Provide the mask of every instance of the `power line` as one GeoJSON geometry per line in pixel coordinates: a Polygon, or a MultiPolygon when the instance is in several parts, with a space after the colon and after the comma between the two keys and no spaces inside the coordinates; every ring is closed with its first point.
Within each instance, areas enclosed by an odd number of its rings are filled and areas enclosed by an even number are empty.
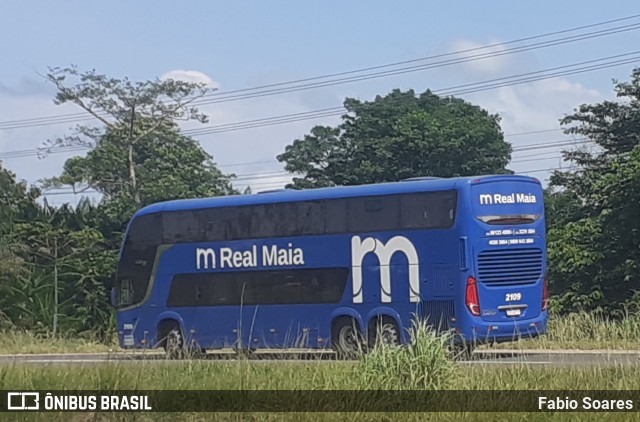
{"type": "MultiPolygon", "coordinates": [[[[206,129],[198,129],[191,131],[199,135],[245,129],[312,119],[326,116],[343,114],[343,107],[335,107],[311,111],[295,113],[288,115],[265,118],[216,126],[206,129]]],[[[582,139],[560,143],[556,142],[542,146],[541,144],[533,144],[529,146],[513,148],[513,152],[523,151],[545,147],[558,147],[562,146],[573,145],[586,138],[580,138],[582,139]]],[[[11,151],[0,155],[0,159],[8,159],[25,157],[42,153],[42,150],[27,150],[11,151]]],[[[78,146],[71,146],[51,150],[50,153],[72,152],[86,150],[88,147],[78,146]]],[[[590,63],[604,60],[614,57],[626,56],[637,53],[632,52],[601,59],[597,59],[581,63],[590,63]]],[[[500,78],[491,81],[513,79],[515,76],[500,78]]],[[[514,84],[513,81],[506,84],[500,84],[500,86],[506,86],[514,84]]],[[[488,89],[486,86],[481,88],[482,90],[495,88],[495,85],[488,89]]],[[[530,72],[530,74],[537,74],[544,71],[530,72]]],[[[481,85],[489,81],[475,83],[481,85]]],[[[465,84],[466,88],[474,84],[465,84]]],[[[521,78],[517,83],[524,83],[521,78]]],[[[535,131],[530,133],[538,133],[543,131],[535,131]]],[[[584,67],[579,71],[585,71],[584,67]]],[[[564,68],[572,65],[562,66],[564,68]]],[[[545,74],[545,78],[550,76],[545,74]]],[[[522,135],[522,133],[515,135],[522,135]]]]}
{"type": "Polygon", "coordinates": [[[552,171],[561,170],[567,170],[560,167],[554,167],[550,168],[540,169],[526,171],[520,172],[515,173],[517,174],[524,174],[535,173],[552,171]]]}
{"type": "Polygon", "coordinates": [[[452,52],[434,55],[408,60],[396,62],[353,70],[329,74],[289,81],[230,91],[212,93],[207,96],[217,96],[244,92],[293,84],[348,75],[351,74],[360,73],[385,68],[392,67],[429,60],[494,48],[521,42],[548,37],[595,27],[637,18],[640,17],[640,14],[620,18],[572,28],[513,40],[489,45],[460,50],[452,52]]]}
{"type": "Polygon", "coordinates": [[[613,31],[608,29],[606,33],[601,33],[602,31],[592,34],[569,37],[566,39],[545,42],[527,46],[508,49],[498,52],[480,54],[464,58],[454,59],[428,64],[390,71],[379,72],[361,76],[338,79],[269,90],[265,90],[252,93],[235,95],[207,100],[194,101],[193,105],[206,105],[248,99],[319,88],[369,80],[443,67],[457,64],[464,63],[516,53],[529,51],[593,38],[623,32],[640,29],[640,24],[633,24],[626,28],[613,31]]]}
{"type": "Polygon", "coordinates": [[[504,87],[512,86],[524,83],[534,82],[553,78],[561,76],[567,76],[575,74],[590,72],[628,64],[632,64],[640,59],[640,57],[634,57],[626,60],[620,60],[598,65],[587,66],[579,69],[563,71],[550,74],[538,77],[529,78],[525,78],[507,83],[503,83],[491,84],[480,88],[447,92],[446,95],[461,95],[473,93],[504,87]]]}
{"type": "Polygon", "coordinates": [[[565,146],[571,146],[587,144],[595,142],[587,138],[577,138],[575,139],[566,141],[558,142],[544,143],[536,144],[532,144],[520,147],[514,148],[513,151],[516,152],[528,151],[535,150],[565,146]]]}
{"type": "MultiPolygon", "coordinates": [[[[289,180],[284,180],[280,182],[269,181],[265,182],[245,183],[235,187],[238,189],[245,189],[248,187],[259,187],[266,190],[282,187],[291,181],[289,180]]],[[[83,191],[76,193],[72,191],[47,191],[42,193],[43,196],[54,195],[79,195],[85,193],[99,193],[93,189],[87,189],[83,191]]],[[[565,170],[560,167],[551,167],[549,168],[539,169],[516,172],[514,174],[526,174],[561,170],[565,170]]],[[[296,175],[290,173],[289,177],[295,177],[296,175]]]]}
{"type": "MultiPolygon", "coordinates": [[[[461,93],[470,93],[536,81],[572,74],[588,72],[618,66],[640,60],[640,50],[571,64],[532,72],[509,76],[433,90],[432,92],[441,95],[457,95],[461,93]],[[545,75],[541,74],[558,69],[566,69],[566,70],[545,75]],[[610,60],[615,58],[626,57],[636,55],[623,60],[610,60]],[[604,62],[606,62],[589,66],[581,66],[590,63],[604,62]]],[[[343,107],[332,107],[313,111],[253,120],[213,126],[184,131],[183,134],[194,135],[200,135],[229,132],[268,126],[277,124],[295,122],[323,117],[343,115],[345,110],[343,107]]]]}
{"type": "Polygon", "coordinates": [[[563,131],[565,129],[559,128],[553,128],[555,129],[550,129],[540,130],[525,132],[515,133],[509,134],[505,134],[505,137],[514,137],[523,136],[527,135],[544,133],[551,132],[563,131]]]}
{"type": "MultiPolygon", "coordinates": [[[[296,177],[296,174],[280,171],[277,172],[265,172],[242,174],[231,180],[232,183],[245,181],[271,179],[296,177]]],[[[571,145],[594,142],[584,138],[579,138],[568,142],[548,142],[528,145],[519,149],[514,149],[514,153],[521,150],[540,149],[566,145],[571,145]]],[[[250,182],[240,185],[243,186],[256,186],[264,184],[270,184],[279,183],[272,180],[267,181],[269,182],[250,182]]],[[[510,164],[527,161],[538,161],[536,160],[514,160],[510,164]]],[[[59,193],[62,194],[70,194],[74,191],[70,191],[59,193]]],[[[553,159],[557,157],[550,157],[542,159],[553,159]]],[[[92,190],[88,190],[84,192],[96,192],[92,190]]],[[[241,165],[244,163],[237,163],[233,165],[241,165]]],[[[531,172],[537,172],[542,170],[534,170],[531,172]]],[[[288,180],[282,182],[288,184],[288,180]]]]}
{"type": "MultiPolygon", "coordinates": [[[[633,19],[640,17],[640,15],[633,15],[616,19],[549,33],[523,38],[495,44],[404,61],[375,66],[348,71],[249,88],[213,93],[206,96],[216,100],[200,100],[193,103],[201,105],[250,98],[254,98],[268,94],[291,92],[301,90],[359,81],[411,72],[489,58],[542,48],[635,30],[640,28],[638,23],[630,24],[532,44],[495,52],[485,53],[416,66],[405,67],[389,71],[372,73],[348,78],[343,78],[309,84],[305,84],[265,91],[265,89],[336,77],[365,72],[383,68],[396,67],[406,64],[429,60],[499,47],[525,41],[543,38],[633,19]]],[[[61,115],[0,122],[0,129],[14,129],[22,127],[27,127],[31,124],[38,126],[49,124],[79,121],[78,117],[86,116],[85,112],[61,115]]],[[[84,120],[93,119],[88,117],[84,120]]]]}
{"type": "MultiPolygon", "coordinates": [[[[516,157],[514,158],[520,159],[532,157],[538,157],[543,155],[556,154],[557,154],[562,151],[544,151],[546,152],[542,152],[531,154],[523,155],[519,155],[516,157]]],[[[518,153],[518,151],[515,152],[518,153]]]]}
{"type": "MultiPolygon", "coordinates": [[[[527,159],[519,160],[514,160],[509,163],[511,164],[517,164],[525,162],[542,161],[549,160],[562,159],[562,157],[560,156],[554,155],[556,156],[543,157],[527,159]]],[[[556,154],[555,151],[554,154],[556,154]]]]}

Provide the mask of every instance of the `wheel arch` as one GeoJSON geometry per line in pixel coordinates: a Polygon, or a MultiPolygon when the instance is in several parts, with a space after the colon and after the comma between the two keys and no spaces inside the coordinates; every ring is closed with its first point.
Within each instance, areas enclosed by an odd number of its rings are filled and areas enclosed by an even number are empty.
{"type": "Polygon", "coordinates": [[[372,310],[367,314],[366,318],[367,324],[366,323],[367,331],[367,339],[369,339],[372,328],[374,331],[377,322],[379,318],[388,318],[392,320],[396,324],[400,338],[401,343],[406,344],[408,339],[406,331],[403,324],[399,314],[396,310],[388,307],[377,307],[372,310]]]}
{"type": "Polygon", "coordinates": [[[159,346],[163,346],[167,336],[171,328],[176,325],[180,330],[184,338],[186,338],[184,325],[184,321],[178,313],[170,311],[168,311],[160,314],[157,319],[156,326],[156,344],[159,346]]]}
{"type": "Polygon", "coordinates": [[[331,332],[335,324],[339,319],[344,318],[348,318],[353,319],[357,322],[360,332],[364,335],[363,331],[366,326],[362,317],[361,314],[352,308],[343,307],[335,309],[331,314],[330,319],[330,326],[331,332]]]}

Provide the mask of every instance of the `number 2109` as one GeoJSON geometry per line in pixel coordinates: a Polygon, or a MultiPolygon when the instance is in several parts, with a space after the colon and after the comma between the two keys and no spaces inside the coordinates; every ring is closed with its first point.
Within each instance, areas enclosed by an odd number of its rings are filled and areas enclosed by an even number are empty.
{"type": "Polygon", "coordinates": [[[505,297],[505,301],[508,302],[514,301],[518,301],[522,299],[522,297],[521,293],[507,293],[505,297]]]}

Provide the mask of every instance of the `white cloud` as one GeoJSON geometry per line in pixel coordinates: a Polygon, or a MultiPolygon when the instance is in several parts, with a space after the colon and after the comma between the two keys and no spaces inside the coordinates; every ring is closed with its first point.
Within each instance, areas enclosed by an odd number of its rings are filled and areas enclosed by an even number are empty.
{"type": "Polygon", "coordinates": [[[214,81],[211,77],[204,73],[199,71],[191,70],[172,70],[162,75],[160,79],[163,80],[172,79],[177,81],[181,81],[195,83],[204,83],[208,87],[214,89],[218,89],[220,86],[218,82],[214,81]]]}
{"type": "MultiPolygon", "coordinates": [[[[525,148],[532,144],[565,143],[573,138],[562,133],[559,120],[566,115],[571,114],[578,105],[585,103],[595,103],[604,100],[605,96],[596,90],[586,88],[579,84],[564,78],[554,78],[521,85],[510,86],[463,96],[468,100],[485,108],[491,113],[497,113],[502,117],[501,123],[506,139],[515,148],[525,148]],[[511,137],[511,134],[552,130],[558,130],[511,137]]],[[[547,181],[550,171],[545,170],[561,167],[565,168],[569,164],[562,162],[560,151],[572,148],[566,145],[557,147],[532,149],[512,153],[512,162],[509,168],[520,173],[527,173],[543,181],[547,181]]]]}
{"type": "MultiPolygon", "coordinates": [[[[285,146],[302,137],[315,125],[335,125],[339,123],[339,117],[322,117],[322,118],[288,122],[284,124],[266,125],[243,130],[219,132],[194,136],[211,155],[224,173],[235,173],[239,178],[232,184],[242,191],[249,185],[253,192],[281,188],[291,181],[291,177],[284,174],[284,164],[278,162],[275,157],[285,151],[285,146]]],[[[274,96],[241,101],[202,106],[201,110],[210,116],[210,123],[206,125],[189,124],[189,128],[204,128],[210,125],[217,126],[251,120],[280,116],[314,110],[333,105],[331,102],[311,107],[304,101],[297,97],[274,96]]]]}
{"type": "Polygon", "coordinates": [[[456,70],[476,76],[485,76],[498,74],[512,67],[514,62],[512,57],[507,54],[499,55],[507,49],[496,40],[492,40],[485,44],[475,41],[467,39],[458,39],[451,42],[447,48],[447,51],[468,51],[458,55],[447,57],[446,60],[456,60],[462,58],[470,60],[455,65],[456,70]],[[495,44],[499,44],[494,47],[488,48],[483,48],[495,44]],[[492,55],[497,52],[497,55],[492,55]]]}
{"type": "MultiPolygon", "coordinates": [[[[290,180],[289,176],[281,175],[283,164],[276,161],[275,156],[283,152],[286,145],[303,136],[315,125],[337,125],[340,121],[340,117],[325,117],[313,120],[306,120],[240,130],[203,134],[195,136],[225,173],[236,173],[240,179],[233,184],[241,189],[251,185],[253,192],[282,187],[290,180]]],[[[563,78],[556,78],[537,82],[464,95],[469,101],[502,116],[502,127],[506,134],[536,131],[559,127],[558,119],[571,112],[578,104],[599,102],[605,97],[600,93],[563,78]]],[[[302,92],[291,95],[280,95],[216,104],[202,105],[201,110],[210,116],[210,124],[202,125],[191,122],[184,125],[184,129],[201,128],[296,113],[340,105],[345,96],[358,97],[364,100],[371,100],[375,93],[383,95],[391,90],[383,83],[375,85],[347,85],[334,89],[302,92]]],[[[444,86],[477,81],[527,71],[531,66],[532,59],[527,57],[528,66],[517,66],[516,59],[504,56],[447,67],[437,78],[438,85],[444,86]]],[[[47,95],[29,96],[0,96],[0,109],[5,110],[3,121],[80,112],[73,105],[55,106],[47,95]]],[[[74,122],[51,126],[37,126],[0,132],[0,152],[37,148],[46,139],[68,133],[74,122]]],[[[17,173],[18,177],[32,182],[59,174],[65,160],[73,154],[53,154],[44,160],[28,157],[5,160],[4,165],[17,173]]],[[[567,139],[561,131],[506,138],[516,147],[536,143],[567,139]]],[[[203,72],[189,70],[174,70],[162,75],[162,79],[170,78],[218,86],[217,82],[203,72]]],[[[558,167],[558,153],[544,160],[513,163],[510,168],[519,172],[544,168],[558,167]]],[[[477,47],[480,43],[458,40],[455,48],[459,50],[477,47]]],[[[513,161],[520,161],[523,155],[541,152],[558,152],[560,148],[513,154],[513,161]]],[[[79,197],[61,195],[49,198],[57,203],[68,200],[75,202],[79,197]]],[[[536,173],[531,175],[544,179],[546,174],[536,173]]],[[[409,82],[410,86],[416,86],[418,82],[409,82]]]]}
{"type": "Polygon", "coordinates": [[[600,101],[604,98],[598,91],[587,88],[563,78],[554,78],[526,84],[504,87],[469,96],[493,113],[497,113],[503,118],[502,123],[505,133],[511,133],[533,131],[559,127],[559,119],[572,112],[575,107],[580,104],[600,101]]]}

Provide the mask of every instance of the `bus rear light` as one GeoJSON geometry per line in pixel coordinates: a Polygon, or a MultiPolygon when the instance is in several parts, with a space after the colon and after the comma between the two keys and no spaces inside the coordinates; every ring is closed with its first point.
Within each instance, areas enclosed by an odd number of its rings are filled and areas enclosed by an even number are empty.
{"type": "Polygon", "coordinates": [[[543,290],[542,309],[543,311],[547,310],[548,306],[549,299],[548,286],[547,275],[546,272],[544,277],[543,284],[543,290]]]}
{"type": "Polygon", "coordinates": [[[480,316],[480,311],[479,298],[476,280],[473,276],[469,276],[467,280],[466,293],[465,303],[472,315],[476,316],[480,316]]]}

